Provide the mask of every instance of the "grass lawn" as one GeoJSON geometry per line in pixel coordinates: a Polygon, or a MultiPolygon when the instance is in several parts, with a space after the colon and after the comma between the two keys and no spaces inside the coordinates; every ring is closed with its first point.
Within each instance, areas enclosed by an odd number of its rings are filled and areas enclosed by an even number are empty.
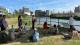
{"type": "MultiPolygon", "coordinates": [[[[15,28],[19,27],[17,26],[18,24],[18,17],[14,17],[12,18],[8,18],[6,19],[8,23],[9,28],[11,28],[11,25],[14,25],[15,28]]],[[[22,22],[24,27],[25,23],[27,23],[30,28],[31,26],[32,22],[31,24],[31,20],[30,16],[25,16],[27,17],[22,17],[22,22]]]]}
{"type": "MultiPolygon", "coordinates": [[[[33,42],[35,43],[30,42],[26,42],[26,40],[23,41],[25,42],[14,42],[6,44],[1,44],[4,45],[80,45],[80,40],[71,40],[73,39],[69,40],[63,40],[62,37],[64,36],[58,35],[54,36],[44,37],[40,39],[40,42],[33,42]]],[[[24,36],[23,40],[25,38],[24,36]]]]}
{"type": "MultiPolygon", "coordinates": [[[[27,42],[27,38],[26,37],[28,36],[24,35],[26,36],[18,40],[20,41],[15,40],[17,41],[15,41],[10,43],[4,44],[0,44],[1,45],[80,45],[80,40],[71,40],[73,39],[69,40],[65,40],[61,39],[64,37],[62,35],[58,35],[52,36],[54,35],[50,36],[47,36],[41,37],[39,42],[33,42],[35,43],[31,42],[27,42]]],[[[13,27],[17,28],[17,26],[18,18],[17,17],[13,18],[7,18],[7,21],[10,29],[11,25],[16,25],[13,27]]],[[[23,18],[23,26],[27,21],[28,25],[29,26],[31,27],[31,17],[30,19],[27,15],[27,17],[23,18]]]]}

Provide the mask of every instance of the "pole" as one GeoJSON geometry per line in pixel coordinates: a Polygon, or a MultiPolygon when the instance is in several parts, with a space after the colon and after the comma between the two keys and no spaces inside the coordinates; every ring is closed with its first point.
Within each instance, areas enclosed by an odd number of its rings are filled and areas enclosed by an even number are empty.
{"type": "Polygon", "coordinates": [[[50,26],[51,24],[51,15],[50,17],[50,26]]]}
{"type": "Polygon", "coordinates": [[[58,27],[59,25],[59,16],[58,18],[58,27]]]}
{"type": "Polygon", "coordinates": [[[47,16],[46,18],[46,23],[47,21],[47,16]]]}
{"type": "Polygon", "coordinates": [[[57,35],[59,32],[59,16],[58,18],[58,24],[57,31],[57,35]]]}
{"type": "Polygon", "coordinates": [[[39,18],[39,26],[40,24],[40,16],[39,18]]]}

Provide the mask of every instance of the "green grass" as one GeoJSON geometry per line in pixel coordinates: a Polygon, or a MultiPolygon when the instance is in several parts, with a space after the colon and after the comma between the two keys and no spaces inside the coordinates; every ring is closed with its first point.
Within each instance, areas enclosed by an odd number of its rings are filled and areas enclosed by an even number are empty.
{"type": "MultiPolygon", "coordinates": [[[[80,45],[80,40],[71,40],[73,39],[69,40],[63,40],[62,37],[64,36],[58,35],[57,36],[53,36],[45,37],[41,38],[39,42],[33,42],[35,43],[29,42],[14,42],[6,44],[3,45],[80,45]]],[[[27,39],[23,40],[26,41],[26,40],[27,39]]],[[[25,37],[24,36],[24,38],[25,38],[25,37]]]]}
{"type": "MultiPolygon", "coordinates": [[[[11,18],[13,17],[9,18],[6,19],[8,23],[10,29],[11,25],[14,25],[14,27],[17,27],[18,23],[18,18],[16,17],[11,18]]],[[[31,24],[31,20],[30,16],[24,16],[26,17],[22,17],[22,23],[24,27],[25,23],[27,23],[30,28],[31,26],[32,22],[31,24]]]]}
{"type": "MultiPolygon", "coordinates": [[[[54,35],[50,36],[45,36],[41,37],[39,42],[33,42],[35,43],[31,42],[27,42],[27,37],[26,39],[27,35],[24,36],[24,37],[17,40],[13,42],[5,44],[0,44],[1,45],[80,45],[80,40],[72,40],[74,39],[69,40],[65,40],[61,39],[64,37],[61,35],[60,35],[52,36],[54,35]]],[[[7,21],[9,25],[14,25],[12,24],[16,25],[13,27],[17,27],[17,23],[18,21],[17,17],[13,18],[7,18],[7,21]]],[[[23,25],[27,22],[29,27],[30,25],[31,27],[31,18],[27,16],[28,17],[23,17],[23,25]]],[[[41,31],[43,29],[39,30],[41,31]]],[[[39,32],[41,33],[43,32],[41,32],[39,32]]]]}

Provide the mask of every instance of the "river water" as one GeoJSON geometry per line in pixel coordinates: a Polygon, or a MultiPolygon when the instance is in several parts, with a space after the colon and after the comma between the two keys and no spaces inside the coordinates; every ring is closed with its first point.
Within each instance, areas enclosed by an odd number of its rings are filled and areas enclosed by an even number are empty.
{"type": "MultiPolygon", "coordinates": [[[[54,25],[54,24],[58,25],[58,19],[55,19],[47,17],[37,17],[37,24],[43,24],[45,21],[49,24],[54,25]]],[[[59,25],[63,26],[63,24],[67,26],[65,27],[69,27],[69,20],[61,19],[59,19],[59,25]]],[[[80,21],[78,21],[74,20],[73,24],[74,23],[73,25],[75,25],[74,28],[75,26],[76,30],[80,30],[80,21]]]]}

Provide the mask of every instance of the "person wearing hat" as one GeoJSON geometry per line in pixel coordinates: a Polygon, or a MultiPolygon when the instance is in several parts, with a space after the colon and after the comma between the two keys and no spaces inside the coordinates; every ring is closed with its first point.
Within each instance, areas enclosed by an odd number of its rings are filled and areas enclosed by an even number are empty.
{"type": "Polygon", "coordinates": [[[39,41],[39,33],[36,28],[35,28],[32,34],[33,40],[33,42],[35,42],[39,41]]]}

